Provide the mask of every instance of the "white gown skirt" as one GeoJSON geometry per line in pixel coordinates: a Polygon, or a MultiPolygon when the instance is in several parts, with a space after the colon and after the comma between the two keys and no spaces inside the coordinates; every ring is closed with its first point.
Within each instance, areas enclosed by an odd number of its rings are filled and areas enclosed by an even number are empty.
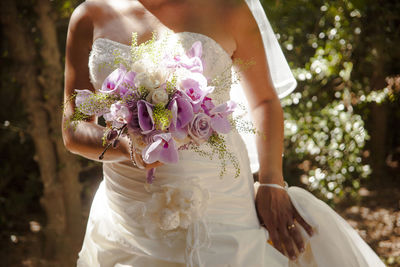
{"type": "Polygon", "coordinates": [[[180,151],[180,163],[173,165],[167,165],[157,168],[155,183],[149,188],[144,186],[145,173],[126,164],[118,163],[104,163],[104,179],[99,186],[92,204],[82,249],[79,254],[78,267],[100,267],[123,266],[147,267],[190,266],[220,267],[224,266],[239,267],[260,266],[269,267],[300,266],[315,267],[376,267],[385,266],[379,258],[350,225],[327,205],[302,188],[290,187],[288,192],[293,203],[300,214],[314,229],[315,234],[310,238],[301,227],[303,236],[306,240],[306,251],[295,261],[291,261],[268,243],[268,231],[259,225],[254,202],[255,189],[245,147],[239,135],[232,132],[227,138],[228,147],[239,158],[241,173],[239,177],[235,179],[235,168],[228,163],[224,177],[219,178],[220,163],[217,159],[211,160],[190,151],[180,151]]]}

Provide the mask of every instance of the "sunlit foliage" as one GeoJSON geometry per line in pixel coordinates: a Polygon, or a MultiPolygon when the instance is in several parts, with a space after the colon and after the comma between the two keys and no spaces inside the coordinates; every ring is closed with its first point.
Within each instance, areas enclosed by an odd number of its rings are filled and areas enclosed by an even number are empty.
{"type": "Polygon", "coordinates": [[[366,125],[370,111],[370,103],[398,102],[399,91],[392,86],[385,87],[385,77],[399,73],[399,63],[393,64],[393,54],[399,58],[399,49],[395,45],[399,40],[399,27],[393,27],[399,20],[400,3],[394,1],[339,1],[271,1],[262,1],[272,23],[299,85],[295,92],[282,101],[285,112],[285,163],[286,177],[294,182],[299,179],[311,189],[320,192],[328,199],[343,196],[345,192],[354,194],[360,186],[361,179],[366,178],[371,174],[371,169],[366,160],[366,145],[369,138],[366,125]],[[377,86],[372,79],[381,80],[382,87],[377,86]],[[392,49],[392,53],[388,53],[388,49],[392,49]]]}

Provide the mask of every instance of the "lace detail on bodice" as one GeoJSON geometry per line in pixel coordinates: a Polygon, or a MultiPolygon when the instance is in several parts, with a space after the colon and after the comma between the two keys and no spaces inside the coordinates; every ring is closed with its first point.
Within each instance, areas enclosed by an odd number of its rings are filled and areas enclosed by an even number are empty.
{"type": "MultiPolygon", "coordinates": [[[[166,36],[167,40],[167,47],[179,44],[186,52],[190,49],[193,43],[201,40],[203,48],[202,58],[204,67],[204,74],[209,80],[210,85],[216,86],[212,96],[216,103],[220,103],[229,100],[229,94],[231,83],[231,72],[232,60],[225,50],[213,39],[205,35],[199,33],[185,32],[180,33],[174,33],[166,36]]],[[[89,70],[91,82],[96,90],[100,89],[103,81],[117,66],[114,65],[114,60],[116,56],[124,58],[129,58],[130,54],[130,46],[105,38],[98,38],[93,43],[92,50],[89,59],[89,70]]],[[[164,40],[161,37],[159,41],[164,40]]]]}

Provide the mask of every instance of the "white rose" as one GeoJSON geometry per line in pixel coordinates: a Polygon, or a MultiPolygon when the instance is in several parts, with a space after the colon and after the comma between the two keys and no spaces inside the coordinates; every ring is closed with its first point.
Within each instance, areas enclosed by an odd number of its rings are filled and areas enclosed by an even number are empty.
{"type": "Polygon", "coordinates": [[[146,67],[150,66],[148,60],[144,60],[142,59],[137,61],[131,66],[131,70],[137,73],[141,73],[146,72],[146,67]]]}
{"type": "Polygon", "coordinates": [[[162,103],[163,104],[167,104],[169,99],[168,96],[168,95],[165,89],[161,88],[162,89],[157,89],[150,92],[146,99],[149,102],[156,104],[162,103]]]}
{"type": "Polygon", "coordinates": [[[137,74],[134,81],[135,87],[137,87],[138,88],[142,86],[146,88],[146,89],[150,89],[155,88],[152,86],[154,86],[152,82],[151,77],[148,72],[142,72],[137,74]]]}
{"type": "Polygon", "coordinates": [[[156,88],[160,87],[160,86],[164,80],[164,74],[160,72],[141,72],[136,75],[135,80],[134,82],[136,87],[144,86],[147,90],[151,91],[156,88]]]}

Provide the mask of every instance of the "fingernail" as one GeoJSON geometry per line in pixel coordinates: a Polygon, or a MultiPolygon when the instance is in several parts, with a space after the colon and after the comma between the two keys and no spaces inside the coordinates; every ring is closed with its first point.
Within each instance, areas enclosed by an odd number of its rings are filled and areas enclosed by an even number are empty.
{"type": "Polygon", "coordinates": [[[306,250],[303,248],[304,247],[300,248],[300,252],[302,252],[302,253],[306,250]]]}
{"type": "Polygon", "coordinates": [[[291,256],[291,260],[294,260],[292,261],[296,260],[296,256],[291,256]]]}

